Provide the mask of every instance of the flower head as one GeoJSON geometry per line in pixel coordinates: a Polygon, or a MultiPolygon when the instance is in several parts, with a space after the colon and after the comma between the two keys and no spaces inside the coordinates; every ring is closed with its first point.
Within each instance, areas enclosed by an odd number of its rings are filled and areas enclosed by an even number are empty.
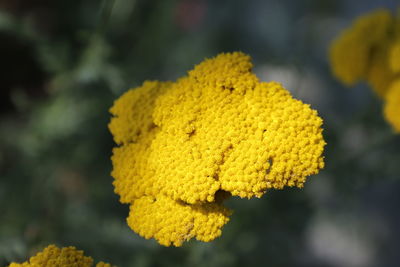
{"type": "Polygon", "coordinates": [[[399,102],[400,97],[398,80],[400,76],[400,18],[392,16],[388,9],[381,9],[360,17],[333,42],[330,51],[330,58],[333,74],[346,85],[352,85],[357,82],[363,80],[367,81],[379,97],[386,101],[384,111],[385,117],[390,124],[394,127],[395,131],[400,133],[399,118],[400,117],[399,102]]]}
{"type": "Polygon", "coordinates": [[[114,115],[109,126],[116,142],[122,145],[114,149],[112,158],[115,192],[120,195],[121,202],[130,204],[132,208],[127,222],[131,228],[145,238],[155,238],[162,244],[180,246],[182,242],[193,237],[202,241],[211,241],[220,235],[222,226],[226,223],[231,212],[222,205],[221,199],[229,195],[238,196],[242,198],[260,197],[270,188],[280,189],[286,186],[303,186],[307,176],[317,173],[324,166],[322,154],[325,143],[322,136],[322,119],[307,105],[292,98],[289,92],[276,82],[262,82],[251,72],[252,64],[248,55],[236,52],[218,55],[199,64],[185,76],[174,82],[145,82],[141,87],[130,90],[118,99],[110,111],[114,115]]]}
{"type": "MultiPolygon", "coordinates": [[[[32,257],[27,261],[23,263],[11,263],[8,267],[55,267],[53,266],[62,267],[77,267],[75,266],[84,267],[93,267],[93,259],[90,257],[84,255],[83,251],[79,250],[72,246],[68,247],[59,248],[54,245],[50,245],[41,252],[32,257]]],[[[99,262],[95,267],[112,267],[109,263],[99,262]]]]}
{"type": "Polygon", "coordinates": [[[386,80],[391,78],[392,74],[388,66],[387,51],[387,44],[391,37],[391,33],[394,27],[394,19],[389,10],[384,9],[380,9],[371,13],[361,16],[355,20],[351,27],[343,31],[341,35],[332,42],[329,53],[330,60],[333,74],[346,85],[351,86],[360,81],[367,79],[378,95],[383,96],[387,87],[386,80]]]}

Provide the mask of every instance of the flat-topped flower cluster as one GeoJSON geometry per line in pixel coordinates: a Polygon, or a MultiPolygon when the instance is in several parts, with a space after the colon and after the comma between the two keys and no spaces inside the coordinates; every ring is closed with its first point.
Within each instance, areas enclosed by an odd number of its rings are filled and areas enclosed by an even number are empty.
{"type": "Polygon", "coordinates": [[[334,75],[347,86],[351,86],[360,81],[365,81],[371,86],[378,96],[382,98],[385,102],[384,113],[386,119],[392,126],[396,132],[400,133],[400,70],[400,17],[392,15],[390,11],[386,9],[380,9],[371,13],[361,16],[355,20],[351,26],[345,30],[333,41],[330,51],[330,58],[332,70],[334,75]]]}
{"type": "Polygon", "coordinates": [[[308,175],[316,174],[324,165],[322,153],[325,144],[322,134],[322,119],[306,104],[292,98],[289,92],[276,82],[260,82],[252,71],[252,64],[249,56],[239,52],[222,54],[204,61],[175,82],[145,81],[141,87],[131,89],[118,99],[110,110],[113,115],[109,127],[118,146],[114,148],[112,157],[115,192],[119,195],[122,203],[130,204],[129,226],[140,235],[146,238],[155,238],[161,244],[167,246],[181,246],[183,242],[193,238],[203,241],[210,241],[221,235],[221,228],[228,222],[231,211],[222,205],[222,201],[229,196],[238,196],[242,198],[261,197],[269,188],[281,189],[286,186],[302,187],[308,175]]]}
{"type": "MultiPolygon", "coordinates": [[[[93,258],[84,255],[84,251],[78,250],[72,246],[60,248],[54,245],[50,245],[42,251],[31,257],[28,261],[21,263],[11,263],[8,267],[79,267],[93,267],[93,258]]],[[[95,265],[97,267],[113,267],[111,264],[100,262],[95,265]]]]}

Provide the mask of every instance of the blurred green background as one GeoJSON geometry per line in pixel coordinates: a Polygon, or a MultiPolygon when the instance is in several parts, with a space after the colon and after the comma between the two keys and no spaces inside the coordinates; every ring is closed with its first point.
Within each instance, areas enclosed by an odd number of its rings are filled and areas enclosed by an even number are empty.
{"type": "Polygon", "coordinates": [[[398,2],[394,0],[375,1],[261,0],[244,1],[168,0],[109,0],[105,1],[85,0],[0,0],[0,94],[1,98],[0,153],[0,266],[5,266],[12,261],[22,262],[52,242],[60,246],[74,245],[98,261],[102,260],[121,266],[399,266],[400,260],[400,135],[395,136],[382,116],[382,103],[364,83],[348,90],[331,76],[327,54],[329,42],[357,16],[379,7],[386,7],[396,11],[398,2]],[[237,50],[250,54],[253,58],[256,73],[262,81],[279,80],[297,98],[312,105],[324,119],[326,168],[317,175],[309,178],[304,189],[289,188],[279,191],[268,191],[262,199],[242,200],[233,198],[226,204],[235,211],[220,238],[210,243],[191,241],[180,248],[165,248],[132,232],[127,225],[128,205],[119,204],[117,195],[113,193],[110,156],[114,144],[107,127],[110,116],[108,110],[115,99],[128,89],[139,85],[146,79],[173,80],[181,76],[206,57],[237,50]]]}

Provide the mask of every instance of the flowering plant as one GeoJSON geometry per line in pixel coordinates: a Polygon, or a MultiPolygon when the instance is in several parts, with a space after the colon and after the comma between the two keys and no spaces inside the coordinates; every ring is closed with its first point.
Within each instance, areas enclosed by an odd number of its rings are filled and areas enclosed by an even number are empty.
{"type": "Polygon", "coordinates": [[[140,235],[146,238],[156,238],[160,244],[181,246],[183,242],[193,237],[202,241],[210,241],[221,235],[221,227],[228,222],[231,211],[222,205],[222,201],[229,196],[238,196],[242,198],[261,197],[269,188],[281,189],[286,186],[302,187],[308,175],[316,174],[324,165],[322,154],[325,143],[322,136],[322,119],[307,105],[292,98],[289,92],[276,82],[261,82],[251,71],[252,65],[249,56],[239,52],[218,55],[199,64],[185,76],[174,82],[147,81],[142,86],[129,90],[116,101],[110,111],[114,115],[109,125],[110,130],[118,147],[114,148],[112,157],[115,192],[120,195],[120,202],[130,204],[129,226],[140,235]]]}

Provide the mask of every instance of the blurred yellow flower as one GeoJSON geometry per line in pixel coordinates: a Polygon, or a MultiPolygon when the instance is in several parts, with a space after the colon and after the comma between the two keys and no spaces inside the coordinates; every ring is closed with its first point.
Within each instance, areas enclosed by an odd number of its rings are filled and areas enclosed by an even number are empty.
{"type": "Polygon", "coordinates": [[[357,18],[351,27],[347,29],[337,38],[332,43],[329,54],[333,74],[341,81],[348,86],[353,85],[357,82],[363,80],[368,82],[378,96],[386,101],[384,113],[388,122],[399,132],[399,119],[400,115],[397,88],[399,83],[394,81],[400,77],[400,18],[393,16],[388,9],[380,9],[369,14],[364,15],[357,18]]]}
{"type": "MultiPolygon", "coordinates": [[[[8,267],[79,267],[89,267],[93,266],[93,259],[90,257],[84,255],[83,251],[79,250],[72,246],[68,247],[59,248],[54,245],[50,245],[41,252],[32,257],[27,261],[23,263],[11,263],[8,267]]],[[[112,267],[109,263],[99,262],[95,267],[112,267]]]]}
{"type": "Polygon", "coordinates": [[[252,64],[248,55],[237,52],[218,55],[199,64],[185,76],[174,82],[145,82],[142,86],[129,90],[116,101],[110,111],[113,115],[109,127],[119,147],[114,148],[112,157],[115,192],[120,195],[120,201],[131,205],[128,223],[133,230],[145,238],[155,238],[160,244],[181,246],[183,242],[193,237],[202,241],[210,241],[221,235],[221,228],[228,222],[231,211],[222,205],[222,200],[231,195],[243,198],[260,197],[270,188],[280,189],[286,186],[302,187],[307,176],[317,173],[324,165],[322,154],[325,143],[322,136],[322,119],[307,105],[292,98],[289,92],[276,82],[262,82],[251,72],[252,64]]]}
{"type": "Polygon", "coordinates": [[[383,43],[376,47],[375,53],[372,54],[369,60],[369,68],[366,77],[368,84],[373,88],[375,92],[379,97],[384,98],[390,84],[394,79],[396,74],[392,70],[389,65],[389,46],[387,43],[383,43]]]}
{"type": "MultiPolygon", "coordinates": [[[[400,40],[397,40],[392,46],[390,50],[389,59],[391,71],[396,73],[400,73],[400,40]]],[[[399,34],[400,36],[400,33],[399,34]]]]}
{"type": "Polygon", "coordinates": [[[396,81],[392,83],[390,87],[386,96],[386,102],[384,108],[384,114],[387,121],[391,124],[393,128],[396,133],[400,133],[400,80],[396,80],[396,81]]]}
{"type": "MultiPolygon", "coordinates": [[[[335,76],[341,81],[348,86],[354,85],[355,83],[367,78],[369,72],[371,72],[370,67],[370,62],[375,52],[380,50],[380,44],[388,39],[390,31],[393,25],[393,18],[389,11],[385,9],[380,9],[369,14],[364,15],[355,20],[351,27],[343,31],[344,32],[332,42],[329,53],[332,71],[335,76]]],[[[380,60],[379,56],[377,60],[380,60]]]]}

